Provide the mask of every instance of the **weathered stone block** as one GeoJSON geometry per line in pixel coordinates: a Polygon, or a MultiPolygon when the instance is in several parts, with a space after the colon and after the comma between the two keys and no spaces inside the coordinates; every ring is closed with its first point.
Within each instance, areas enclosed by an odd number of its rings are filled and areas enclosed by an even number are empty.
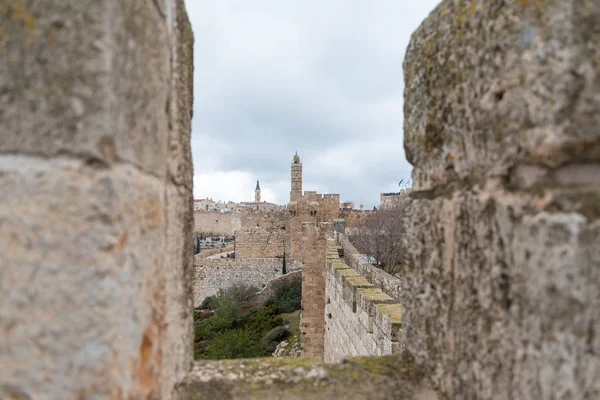
{"type": "Polygon", "coordinates": [[[375,314],[375,306],[378,304],[387,304],[394,303],[394,299],[384,293],[380,289],[374,288],[362,288],[357,291],[357,302],[360,308],[364,310],[369,316],[374,318],[375,314]]]}
{"type": "Polygon", "coordinates": [[[432,372],[436,383],[449,398],[592,398],[600,396],[597,344],[594,334],[600,323],[598,260],[597,251],[600,192],[597,171],[600,158],[600,134],[597,128],[600,112],[598,55],[600,34],[594,23],[600,16],[598,2],[578,0],[535,2],[511,0],[503,2],[443,1],[414,34],[405,59],[405,147],[408,160],[414,164],[412,201],[406,213],[406,271],[402,293],[404,341],[408,350],[432,372]]]}
{"type": "Polygon", "coordinates": [[[0,253],[2,261],[0,320],[0,398],[170,398],[173,386],[189,369],[191,362],[191,265],[192,169],[189,145],[192,102],[192,34],[182,0],[146,2],[64,1],[13,1],[0,4],[4,22],[0,31],[0,55],[6,67],[0,75],[0,124],[4,128],[0,140],[0,253]]]}
{"type": "Polygon", "coordinates": [[[114,165],[118,162],[130,163],[152,175],[164,177],[167,171],[169,141],[162,134],[169,131],[169,117],[165,111],[171,99],[170,53],[176,51],[171,42],[173,21],[168,22],[154,2],[105,2],[65,0],[60,1],[4,2],[1,7],[7,17],[0,43],[5,67],[0,79],[3,134],[0,138],[0,153],[15,153],[46,157],[68,155],[101,165],[114,165]]]}
{"type": "Polygon", "coordinates": [[[413,35],[404,62],[406,84],[404,110],[405,151],[408,159],[414,166],[414,190],[427,190],[464,180],[475,182],[487,177],[508,175],[515,164],[530,164],[553,168],[573,163],[596,162],[600,154],[600,133],[596,128],[600,123],[598,91],[600,91],[598,33],[594,23],[600,16],[599,4],[591,0],[547,1],[528,1],[510,0],[503,3],[445,0],[436,8],[413,35]]]}
{"type": "Polygon", "coordinates": [[[402,325],[402,307],[398,304],[377,304],[375,307],[375,323],[387,337],[394,341],[399,341],[402,325]]]}

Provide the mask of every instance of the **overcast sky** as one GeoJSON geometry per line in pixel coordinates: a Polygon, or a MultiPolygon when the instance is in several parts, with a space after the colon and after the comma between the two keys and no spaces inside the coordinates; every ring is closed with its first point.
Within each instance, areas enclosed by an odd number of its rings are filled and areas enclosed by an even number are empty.
{"type": "Polygon", "coordinates": [[[405,159],[402,128],[403,86],[402,62],[411,34],[440,0],[185,0],[195,37],[194,116],[192,127],[192,147],[194,166],[194,198],[210,197],[216,200],[248,201],[253,199],[256,180],[260,180],[263,200],[284,204],[289,200],[290,180],[290,163],[296,150],[303,162],[303,189],[327,193],[340,193],[342,201],[362,202],[369,208],[379,204],[379,192],[397,191],[399,179],[409,179],[412,168],[405,159]]]}

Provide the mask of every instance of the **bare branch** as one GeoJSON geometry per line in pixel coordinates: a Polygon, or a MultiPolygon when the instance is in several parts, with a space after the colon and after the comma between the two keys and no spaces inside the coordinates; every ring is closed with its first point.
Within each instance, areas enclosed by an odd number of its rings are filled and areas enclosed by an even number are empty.
{"type": "Polygon", "coordinates": [[[373,213],[367,218],[361,222],[355,234],[349,237],[354,246],[362,253],[372,257],[375,261],[376,265],[391,274],[397,274],[401,270],[403,257],[402,236],[404,231],[403,220],[403,211],[408,201],[407,197],[401,198],[399,197],[385,207],[373,213]]]}

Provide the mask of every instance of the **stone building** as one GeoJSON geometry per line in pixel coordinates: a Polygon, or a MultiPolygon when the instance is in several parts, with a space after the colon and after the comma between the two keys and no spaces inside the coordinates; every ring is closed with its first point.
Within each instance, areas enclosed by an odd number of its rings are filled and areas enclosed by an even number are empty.
{"type": "Polygon", "coordinates": [[[399,192],[385,193],[380,193],[380,208],[388,208],[392,207],[397,204],[403,200],[408,198],[411,191],[411,189],[404,189],[399,192]]]}
{"type": "Polygon", "coordinates": [[[203,198],[205,199],[195,199],[194,202],[194,211],[207,211],[214,210],[216,205],[216,202],[211,199],[207,198],[203,198]]]}

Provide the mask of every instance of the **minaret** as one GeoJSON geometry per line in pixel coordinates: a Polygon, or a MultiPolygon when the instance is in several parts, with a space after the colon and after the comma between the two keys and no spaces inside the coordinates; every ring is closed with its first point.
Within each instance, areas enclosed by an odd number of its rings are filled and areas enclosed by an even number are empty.
{"type": "Polygon", "coordinates": [[[300,158],[296,152],[291,165],[291,182],[290,201],[296,201],[302,199],[302,165],[300,161],[300,158]]]}
{"type": "Polygon", "coordinates": [[[258,179],[257,182],[255,190],[255,202],[260,202],[261,200],[261,191],[258,179]]]}

